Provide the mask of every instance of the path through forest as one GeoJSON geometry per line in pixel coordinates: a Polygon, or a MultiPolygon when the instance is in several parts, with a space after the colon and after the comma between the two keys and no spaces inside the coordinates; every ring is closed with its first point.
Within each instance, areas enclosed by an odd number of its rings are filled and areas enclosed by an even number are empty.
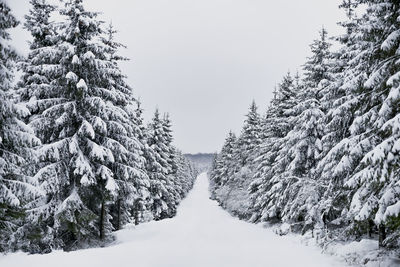
{"type": "Polygon", "coordinates": [[[45,255],[27,255],[23,253],[18,253],[0,257],[0,267],[24,266],[37,267],[55,266],[60,267],[109,267],[113,266],[124,267],[236,267],[305,267],[344,266],[344,264],[329,256],[321,254],[319,249],[314,247],[307,247],[299,243],[296,238],[289,236],[278,236],[270,230],[235,219],[218,206],[216,202],[209,199],[207,174],[201,174],[198,178],[193,189],[179,207],[177,217],[157,222],[152,222],[118,231],[116,244],[105,248],[96,248],[67,253],[58,251],[45,255]]]}

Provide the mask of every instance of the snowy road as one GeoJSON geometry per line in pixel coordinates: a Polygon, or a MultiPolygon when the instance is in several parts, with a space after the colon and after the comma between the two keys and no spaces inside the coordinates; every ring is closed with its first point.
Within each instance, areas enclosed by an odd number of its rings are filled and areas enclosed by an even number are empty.
{"type": "Polygon", "coordinates": [[[117,235],[118,240],[116,245],[105,248],[90,249],[67,253],[61,251],[57,251],[47,255],[36,255],[30,256],[20,253],[0,257],[0,267],[18,267],[22,266],[37,267],[55,266],[60,267],[113,267],[213,267],[303,267],[345,266],[344,264],[320,253],[318,249],[301,245],[291,236],[279,237],[270,230],[235,219],[219,207],[215,201],[209,200],[207,174],[201,174],[198,178],[194,188],[180,206],[176,218],[140,225],[134,229],[127,229],[119,231],[117,235]]]}

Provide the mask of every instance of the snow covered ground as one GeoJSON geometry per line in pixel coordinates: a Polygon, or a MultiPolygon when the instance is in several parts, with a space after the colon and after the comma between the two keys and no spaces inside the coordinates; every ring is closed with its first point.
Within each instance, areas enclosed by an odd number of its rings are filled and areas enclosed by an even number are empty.
{"type": "Polygon", "coordinates": [[[329,256],[321,254],[319,248],[303,246],[297,237],[291,236],[278,236],[270,230],[235,219],[219,207],[216,202],[209,199],[207,174],[200,174],[193,189],[179,207],[177,217],[170,219],[129,227],[116,233],[117,239],[116,244],[105,248],[98,248],[69,252],[56,251],[46,255],[29,255],[22,253],[17,253],[4,256],[0,256],[0,267],[18,267],[22,266],[37,267],[53,266],[62,267],[76,267],[83,266],[108,267],[112,266],[125,267],[214,267],[294,267],[303,267],[345,266],[345,264],[329,256]]]}

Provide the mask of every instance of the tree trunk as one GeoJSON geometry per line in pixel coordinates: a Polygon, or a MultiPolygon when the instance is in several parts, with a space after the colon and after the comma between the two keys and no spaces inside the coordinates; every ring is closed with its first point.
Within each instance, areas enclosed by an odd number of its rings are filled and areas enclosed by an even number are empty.
{"type": "Polygon", "coordinates": [[[135,225],[138,225],[139,223],[139,217],[140,203],[139,199],[136,199],[134,203],[135,203],[134,206],[134,211],[135,225]]]}
{"type": "Polygon", "coordinates": [[[379,227],[379,247],[384,247],[383,243],[386,238],[386,231],[385,226],[384,224],[380,224],[379,227]]]}
{"type": "Polygon", "coordinates": [[[374,224],[373,220],[368,220],[368,234],[370,238],[372,237],[373,229],[375,224],[374,224]]]}
{"type": "Polygon", "coordinates": [[[121,199],[118,199],[117,202],[117,218],[116,227],[117,229],[115,230],[120,230],[121,224],[121,199]]]}
{"type": "Polygon", "coordinates": [[[104,226],[105,210],[105,204],[103,199],[101,205],[100,217],[99,232],[101,241],[102,240],[104,240],[105,235],[104,230],[104,226]]]}

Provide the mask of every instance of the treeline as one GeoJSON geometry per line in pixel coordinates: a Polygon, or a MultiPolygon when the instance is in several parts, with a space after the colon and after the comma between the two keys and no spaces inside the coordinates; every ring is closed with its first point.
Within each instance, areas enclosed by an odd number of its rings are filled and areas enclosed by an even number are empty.
{"type": "Polygon", "coordinates": [[[263,117],[258,114],[256,104],[252,104],[240,136],[229,133],[222,150],[215,159],[210,175],[213,195],[225,208],[242,218],[254,222],[289,223],[293,231],[304,233],[310,231],[323,243],[334,239],[343,240],[357,239],[366,236],[379,239],[380,246],[391,248],[400,248],[400,63],[400,2],[385,0],[353,0],[343,2],[340,7],[346,12],[348,20],[340,23],[347,33],[334,38],[341,46],[333,51],[326,31],[322,29],[319,38],[311,44],[311,55],[303,66],[303,75],[293,75],[288,73],[277,87],[263,117]]]}
{"type": "Polygon", "coordinates": [[[126,59],[118,55],[118,51],[123,45],[115,41],[115,31],[111,25],[106,27],[97,17],[98,13],[86,11],[81,0],[60,1],[60,6],[49,5],[46,0],[30,0],[31,8],[23,26],[32,34],[29,54],[25,59],[18,55],[9,43],[11,37],[8,30],[17,26],[18,22],[5,2],[1,0],[0,7],[0,252],[20,250],[36,253],[45,253],[55,249],[71,250],[94,245],[100,245],[112,240],[112,231],[119,229],[128,223],[137,224],[151,220],[161,220],[175,215],[177,205],[192,187],[196,174],[192,166],[172,144],[171,122],[167,114],[161,116],[157,110],[153,119],[146,127],[143,122],[141,104],[134,96],[119,67],[119,61],[126,59]],[[14,76],[16,67],[22,72],[22,76],[17,82],[14,76]],[[63,19],[54,22],[54,14],[63,19]]]}

